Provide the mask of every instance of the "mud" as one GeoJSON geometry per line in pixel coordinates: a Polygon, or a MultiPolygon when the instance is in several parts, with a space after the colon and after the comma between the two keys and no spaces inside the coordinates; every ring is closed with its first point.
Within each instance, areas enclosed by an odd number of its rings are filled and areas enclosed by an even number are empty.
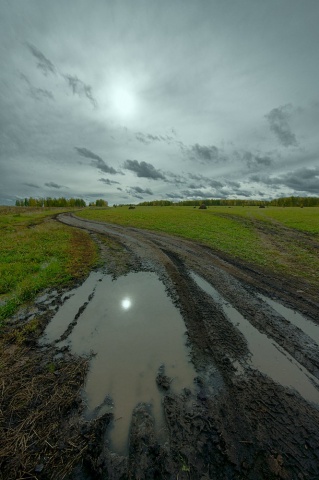
{"type": "MultiPolygon", "coordinates": [[[[144,273],[156,275],[165,286],[166,294],[177,308],[185,323],[187,344],[196,375],[193,389],[185,388],[178,392],[171,388],[172,375],[167,366],[157,365],[152,382],[160,393],[166,436],[163,442],[159,437],[152,407],[148,401],[135,405],[131,416],[127,452],[123,455],[116,452],[110,440],[110,434],[117,420],[110,407],[117,403],[107,395],[98,414],[92,419],[85,418],[85,402],[77,410],[77,427],[83,449],[69,463],[73,467],[64,478],[71,480],[115,479],[176,479],[253,480],[268,479],[317,480],[319,476],[319,407],[318,403],[319,349],[315,333],[319,322],[319,294],[303,279],[275,276],[266,271],[221,254],[197,243],[158,233],[79,219],[65,213],[57,219],[68,225],[88,230],[99,245],[104,264],[102,273],[120,281],[123,275],[144,273]]],[[[72,321],[60,318],[61,324],[51,338],[53,347],[42,345],[43,350],[55,347],[58,355],[70,355],[68,342],[93,304],[92,285],[86,291],[87,303],[71,305],[73,296],[66,293],[46,297],[32,308],[46,312],[48,319],[60,313],[69,296],[72,321]],[[54,341],[56,337],[65,342],[60,349],[54,341]]],[[[33,472],[31,478],[59,478],[45,467],[41,471],[33,472]]],[[[30,308],[25,314],[25,319],[35,315],[30,308]]]]}

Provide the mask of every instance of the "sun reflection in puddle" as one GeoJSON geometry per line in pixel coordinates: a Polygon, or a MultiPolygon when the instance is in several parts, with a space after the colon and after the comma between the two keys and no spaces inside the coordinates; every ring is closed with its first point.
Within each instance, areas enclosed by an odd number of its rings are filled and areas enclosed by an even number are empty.
{"type": "Polygon", "coordinates": [[[123,310],[127,310],[131,308],[132,304],[132,302],[130,298],[125,298],[121,301],[121,305],[123,309],[123,310]]]}
{"type": "Polygon", "coordinates": [[[42,341],[49,342],[60,339],[72,321],[78,317],[73,329],[65,340],[58,342],[58,346],[69,346],[72,352],[79,355],[94,353],[85,384],[85,393],[87,404],[86,414],[89,419],[103,404],[105,406],[98,412],[113,411],[115,420],[110,436],[113,450],[126,455],[128,436],[132,411],[139,402],[151,404],[155,422],[155,428],[159,435],[165,425],[162,406],[162,393],[155,382],[160,365],[165,364],[165,374],[172,379],[171,390],[178,393],[184,388],[192,388],[196,372],[189,358],[190,352],[186,346],[185,325],[182,316],[166,293],[164,285],[158,278],[156,274],[147,272],[132,273],[113,281],[111,276],[93,273],[86,280],[88,288],[83,284],[79,289],[80,295],[75,289],[73,297],[65,302],[47,327],[42,341]],[[115,403],[109,402],[105,403],[106,396],[115,403]]]}

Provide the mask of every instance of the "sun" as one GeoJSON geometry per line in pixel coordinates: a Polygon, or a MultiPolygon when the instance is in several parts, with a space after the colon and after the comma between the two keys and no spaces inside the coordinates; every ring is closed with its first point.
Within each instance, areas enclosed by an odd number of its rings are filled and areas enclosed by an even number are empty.
{"type": "Polygon", "coordinates": [[[114,110],[117,115],[121,117],[130,117],[135,113],[136,109],[136,98],[134,94],[131,90],[126,87],[122,86],[117,86],[112,89],[111,100],[114,110]]]}

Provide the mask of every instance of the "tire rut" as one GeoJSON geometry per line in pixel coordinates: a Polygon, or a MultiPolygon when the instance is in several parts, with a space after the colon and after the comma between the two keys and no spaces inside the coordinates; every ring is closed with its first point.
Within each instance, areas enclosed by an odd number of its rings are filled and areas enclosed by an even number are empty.
{"type": "MultiPolygon", "coordinates": [[[[317,301],[311,294],[298,298],[293,293],[293,288],[285,280],[268,277],[250,266],[226,257],[222,258],[207,247],[179,238],[142,230],[80,219],[72,215],[63,214],[58,216],[58,220],[68,225],[90,231],[93,235],[106,236],[124,248],[130,260],[127,268],[138,271],[143,270],[156,272],[165,285],[168,293],[183,315],[192,352],[192,360],[198,373],[196,393],[186,392],[180,395],[165,394],[163,405],[169,436],[169,444],[158,445],[153,431],[152,420],[146,406],[139,406],[133,414],[129,458],[123,461],[101,444],[92,454],[83,478],[120,478],[269,479],[319,479],[319,411],[317,406],[307,401],[294,390],[285,388],[249,365],[250,350],[245,337],[229,320],[218,302],[199,287],[191,276],[192,271],[208,282],[246,319],[259,331],[277,343],[315,377],[319,378],[319,356],[317,344],[299,329],[274,311],[256,295],[260,291],[276,298],[307,313],[310,319],[315,317],[317,301]]],[[[116,262],[109,261],[108,268],[113,275],[123,274],[123,264],[117,272],[116,262]]],[[[76,471],[79,476],[79,465],[76,471]]]]}

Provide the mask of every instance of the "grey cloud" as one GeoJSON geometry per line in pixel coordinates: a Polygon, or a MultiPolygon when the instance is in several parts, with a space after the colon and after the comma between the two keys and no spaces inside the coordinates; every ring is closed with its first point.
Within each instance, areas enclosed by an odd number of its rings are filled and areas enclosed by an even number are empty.
{"type": "Polygon", "coordinates": [[[200,190],[183,190],[185,191],[180,192],[187,197],[207,198],[212,198],[217,195],[216,194],[215,192],[203,192],[200,190]]]}
{"type": "Polygon", "coordinates": [[[168,193],[167,195],[166,193],[166,197],[169,198],[176,199],[180,199],[181,197],[181,195],[172,193],[168,193]]]}
{"type": "Polygon", "coordinates": [[[200,145],[197,143],[189,147],[184,147],[186,146],[180,143],[180,148],[190,159],[198,161],[202,163],[217,163],[221,161],[225,161],[226,159],[221,153],[217,147],[213,145],[210,146],[200,145]]]}
{"type": "Polygon", "coordinates": [[[210,186],[214,188],[218,188],[223,187],[223,184],[221,182],[213,180],[209,180],[208,179],[207,184],[210,186]]]}
{"type": "Polygon", "coordinates": [[[172,183],[177,186],[182,185],[187,183],[187,180],[182,176],[174,173],[170,171],[165,171],[166,181],[170,183],[172,183]]]}
{"type": "Polygon", "coordinates": [[[55,183],[53,182],[47,182],[49,183],[45,183],[45,187],[46,186],[50,188],[60,189],[61,188],[67,188],[63,186],[55,183]]]}
{"type": "Polygon", "coordinates": [[[74,76],[66,74],[67,75],[63,75],[74,95],[76,94],[80,96],[84,95],[91,103],[94,107],[97,107],[97,102],[92,93],[92,87],[86,84],[76,76],[74,76]]]}
{"type": "Polygon", "coordinates": [[[116,171],[113,167],[109,167],[102,158],[90,150],[83,147],[74,147],[76,151],[80,154],[78,155],[94,160],[90,163],[100,170],[106,173],[112,174],[116,174],[120,172],[116,171]]]}
{"type": "Polygon", "coordinates": [[[127,159],[124,163],[123,168],[135,172],[138,177],[142,177],[151,179],[155,180],[160,179],[166,180],[165,176],[151,164],[147,163],[143,161],[139,162],[137,160],[133,160],[127,159]]]}
{"type": "Polygon", "coordinates": [[[279,141],[282,145],[286,147],[291,146],[297,146],[297,140],[295,134],[293,133],[289,124],[289,119],[291,115],[291,105],[285,105],[280,107],[272,109],[269,113],[265,116],[268,121],[270,129],[276,136],[279,141]]]}
{"type": "Polygon", "coordinates": [[[30,183],[23,183],[23,185],[28,186],[32,188],[40,188],[38,185],[30,183]]]}
{"type": "Polygon", "coordinates": [[[104,178],[100,178],[99,181],[105,183],[106,185],[119,184],[119,182],[111,180],[107,178],[106,179],[104,178]]]}
{"type": "Polygon", "coordinates": [[[43,53],[34,46],[32,44],[26,43],[26,45],[32,54],[37,60],[38,61],[37,66],[43,73],[46,77],[49,73],[56,74],[56,69],[52,62],[48,59],[47,59],[43,53]]]}
{"type": "Polygon", "coordinates": [[[190,173],[188,174],[189,178],[196,180],[201,180],[205,178],[204,176],[190,173]]]}
{"type": "Polygon", "coordinates": [[[261,176],[255,175],[250,177],[250,180],[256,182],[265,184],[274,188],[280,186],[285,186],[297,192],[305,192],[318,195],[319,193],[319,166],[314,168],[303,168],[274,177],[266,176],[261,176]]]}
{"type": "Polygon", "coordinates": [[[219,188],[224,187],[222,183],[218,181],[209,179],[206,177],[200,174],[193,174],[189,173],[188,175],[192,180],[196,180],[202,183],[196,184],[192,183],[187,186],[190,188],[205,188],[209,186],[213,188],[219,188]]]}
{"type": "Polygon", "coordinates": [[[233,187],[239,188],[240,187],[240,183],[232,181],[228,181],[227,183],[229,183],[227,184],[233,187]]]}
{"type": "Polygon", "coordinates": [[[53,96],[52,92],[49,91],[45,89],[39,88],[34,87],[31,83],[26,75],[22,74],[20,76],[23,81],[28,85],[28,89],[30,96],[36,100],[41,100],[44,98],[51,99],[49,100],[54,100],[54,96],[53,96]]]}
{"type": "Polygon", "coordinates": [[[174,138],[168,135],[165,136],[159,135],[145,134],[141,132],[137,132],[135,136],[136,139],[140,142],[146,145],[151,143],[154,142],[170,142],[175,139],[174,138]]]}
{"type": "Polygon", "coordinates": [[[197,184],[191,183],[187,185],[188,188],[193,189],[205,188],[205,185],[201,184],[197,184]]]}
{"type": "Polygon", "coordinates": [[[262,156],[254,154],[250,151],[246,151],[243,155],[243,159],[246,163],[248,167],[248,168],[252,169],[258,167],[268,167],[272,165],[273,164],[273,160],[268,156],[262,156]]]}
{"type": "Polygon", "coordinates": [[[119,187],[117,187],[117,190],[122,191],[123,189],[119,187]]]}
{"type": "Polygon", "coordinates": [[[133,192],[141,194],[153,195],[153,192],[149,189],[143,189],[137,186],[138,187],[132,187],[130,188],[130,192],[133,192]]]}
{"type": "Polygon", "coordinates": [[[246,190],[244,190],[239,188],[235,188],[233,192],[232,191],[232,195],[238,195],[243,196],[248,198],[252,196],[253,196],[253,192],[246,190]]]}
{"type": "Polygon", "coordinates": [[[105,192],[101,193],[91,193],[87,194],[87,196],[97,198],[103,198],[105,194],[105,192]]]}
{"type": "Polygon", "coordinates": [[[51,99],[49,100],[54,100],[54,96],[53,96],[52,92],[49,91],[45,89],[37,88],[34,89],[32,88],[30,93],[33,98],[37,100],[41,100],[44,98],[51,99]]]}

